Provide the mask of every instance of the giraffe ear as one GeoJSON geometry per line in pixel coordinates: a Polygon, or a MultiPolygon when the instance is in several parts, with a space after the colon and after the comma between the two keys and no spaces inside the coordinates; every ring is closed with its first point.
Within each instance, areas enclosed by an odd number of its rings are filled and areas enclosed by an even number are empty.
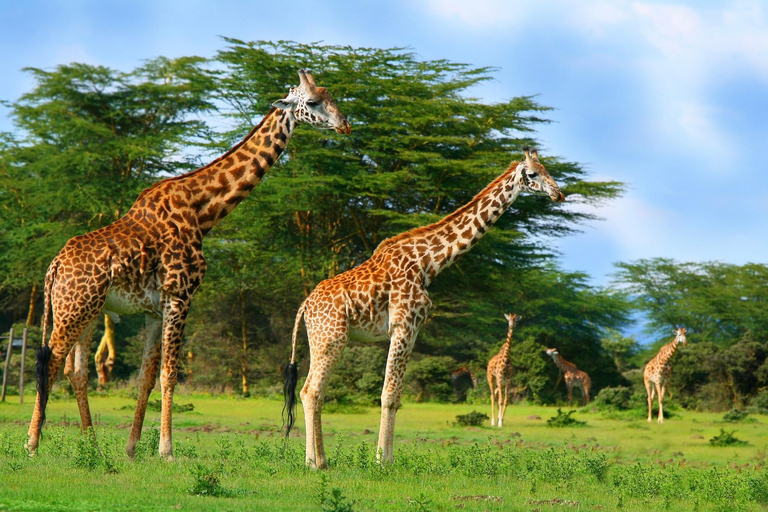
{"type": "Polygon", "coordinates": [[[537,150],[535,149],[534,148],[531,152],[531,159],[535,162],[539,162],[537,150]]]}
{"type": "Polygon", "coordinates": [[[276,108],[286,110],[290,109],[293,104],[295,104],[295,99],[286,97],[273,102],[272,106],[276,108]]]}

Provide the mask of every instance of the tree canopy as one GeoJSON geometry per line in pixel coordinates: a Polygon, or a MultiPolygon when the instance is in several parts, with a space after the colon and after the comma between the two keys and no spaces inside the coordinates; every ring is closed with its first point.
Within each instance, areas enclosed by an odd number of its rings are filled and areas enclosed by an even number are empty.
{"type": "MultiPolygon", "coordinates": [[[[0,210],[4,211],[0,241],[0,303],[13,310],[43,277],[46,265],[69,237],[105,225],[126,211],[141,189],[163,176],[178,174],[226,150],[255,124],[296,80],[296,69],[311,68],[319,85],[326,86],[354,127],[349,137],[298,126],[284,154],[253,193],[207,236],[204,246],[209,266],[205,281],[193,304],[186,335],[188,351],[186,366],[190,383],[247,387],[247,380],[275,381],[279,366],[284,363],[297,306],[318,282],[363,262],[383,239],[413,227],[435,221],[465,203],[517,158],[523,145],[536,145],[536,128],[547,121],[548,108],[527,95],[492,104],[472,96],[473,87],[493,78],[494,70],[443,60],[422,60],[409,50],[225,39],[225,47],[209,60],[193,57],[171,60],[159,57],[128,73],[75,63],[51,71],[31,70],[37,86],[11,105],[17,130],[0,140],[0,210]]],[[[600,375],[592,378],[600,385],[614,384],[620,376],[600,341],[605,329],[619,329],[627,322],[628,306],[621,295],[592,287],[584,274],[560,271],[551,240],[571,234],[591,216],[569,206],[574,203],[598,203],[620,196],[621,183],[591,181],[580,164],[542,153],[542,161],[569,199],[564,207],[541,197],[520,197],[476,248],[438,278],[430,290],[435,308],[417,343],[415,360],[436,357],[444,365],[470,362],[482,367],[506,335],[505,311],[519,312],[528,319],[520,326],[520,375],[530,375],[529,393],[542,397],[558,373],[543,357],[543,346],[557,346],[568,359],[600,375]]],[[[377,362],[385,343],[351,354],[377,362]]],[[[346,385],[372,389],[373,376],[349,377],[346,385]]],[[[434,369],[440,366],[426,361],[420,367],[434,369]]]]}

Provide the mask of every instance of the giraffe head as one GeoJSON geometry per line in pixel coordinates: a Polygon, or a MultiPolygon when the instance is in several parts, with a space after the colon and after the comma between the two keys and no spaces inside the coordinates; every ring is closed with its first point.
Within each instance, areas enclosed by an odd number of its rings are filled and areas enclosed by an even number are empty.
{"type": "Polygon", "coordinates": [[[546,195],[556,202],[564,202],[565,198],[557,184],[545,168],[539,161],[537,151],[524,148],[525,160],[518,164],[517,169],[520,173],[521,179],[524,189],[532,193],[542,195],[546,195]]]}
{"type": "Polygon", "coordinates": [[[505,317],[508,321],[510,327],[514,327],[518,321],[519,322],[522,318],[523,317],[512,313],[508,313],[504,315],[505,317]]]}
{"type": "Polygon", "coordinates": [[[301,69],[298,72],[301,85],[291,88],[287,96],[274,102],[272,106],[276,108],[285,110],[291,113],[297,122],[303,122],[322,129],[332,129],[339,133],[351,134],[351,127],[345,116],[341,113],[336,104],[325,88],[316,86],[312,74],[308,71],[301,69]]]}
{"type": "Polygon", "coordinates": [[[688,331],[685,327],[679,327],[675,329],[675,331],[676,336],[674,341],[679,345],[680,344],[687,345],[687,342],[686,335],[688,331]]]}

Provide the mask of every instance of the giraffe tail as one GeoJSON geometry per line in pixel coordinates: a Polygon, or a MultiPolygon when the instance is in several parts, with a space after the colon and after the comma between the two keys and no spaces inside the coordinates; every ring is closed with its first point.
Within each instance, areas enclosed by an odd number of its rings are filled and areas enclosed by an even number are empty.
{"type": "Polygon", "coordinates": [[[296,389],[298,380],[298,374],[296,360],[296,351],[298,332],[301,320],[304,315],[306,299],[298,310],[292,334],[292,352],[290,361],[286,366],[284,372],[284,397],[283,420],[285,428],[285,435],[287,438],[295,422],[296,405],[297,405],[296,389]]]}
{"type": "Polygon", "coordinates": [[[51,347],[46,343],[47,327],[49,322],[51,311],[51,292],[55,279],[58,268],[58,262],[54,260],[46,274],[44,289],[44,308],[42,322],[42,342],[41,346],[37,348],[36,353],[35,378],[37,390],[40,402],[39,429],[44,425],[46,417],[45,412],[49,395],[48,385],[49,381],[49,364],[52,352],[51,347]]]}

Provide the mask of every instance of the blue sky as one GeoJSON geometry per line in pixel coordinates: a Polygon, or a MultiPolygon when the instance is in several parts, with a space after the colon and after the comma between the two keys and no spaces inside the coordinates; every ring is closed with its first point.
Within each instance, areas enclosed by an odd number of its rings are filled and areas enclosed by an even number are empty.
{"type": "MultiPolygon", "coordinates": [[[[548,115],[553,122],[539,130],[540,153],[583,163],[594,178],[626,182],[626,195],[593,211],[604,219],[584,226],[583,233],[558,242],[564,268],[589,272],[595,284],[605,284],[613,262],[661,256],[683,261],[766,262],[768,250],[768,191],[763,190],[768,132],[768,1],[706,1],[671,2],[584,0],[580,1],[506,0],[312,1],[271,2],[230,0],[173,2],[157,0],[118,2],[84,0],[48,1],[0,2],[0,99],[14,100],[34,85],[21,68],[27,66],[47,68],[75,61],[129,70],[148,57],[194,55],[211,56],[223,46],[220,35],[247,40],[278,39],[371,47],[409,46],[423,59],[443,59],[499,68],[494,80],[473,93],[487,101],[499,101],[522,95],[537,95],[538,102],[556,109],[548,115]]],[[[6,110],[0,107],[0,130],[12,129],[6,110]]]]}

